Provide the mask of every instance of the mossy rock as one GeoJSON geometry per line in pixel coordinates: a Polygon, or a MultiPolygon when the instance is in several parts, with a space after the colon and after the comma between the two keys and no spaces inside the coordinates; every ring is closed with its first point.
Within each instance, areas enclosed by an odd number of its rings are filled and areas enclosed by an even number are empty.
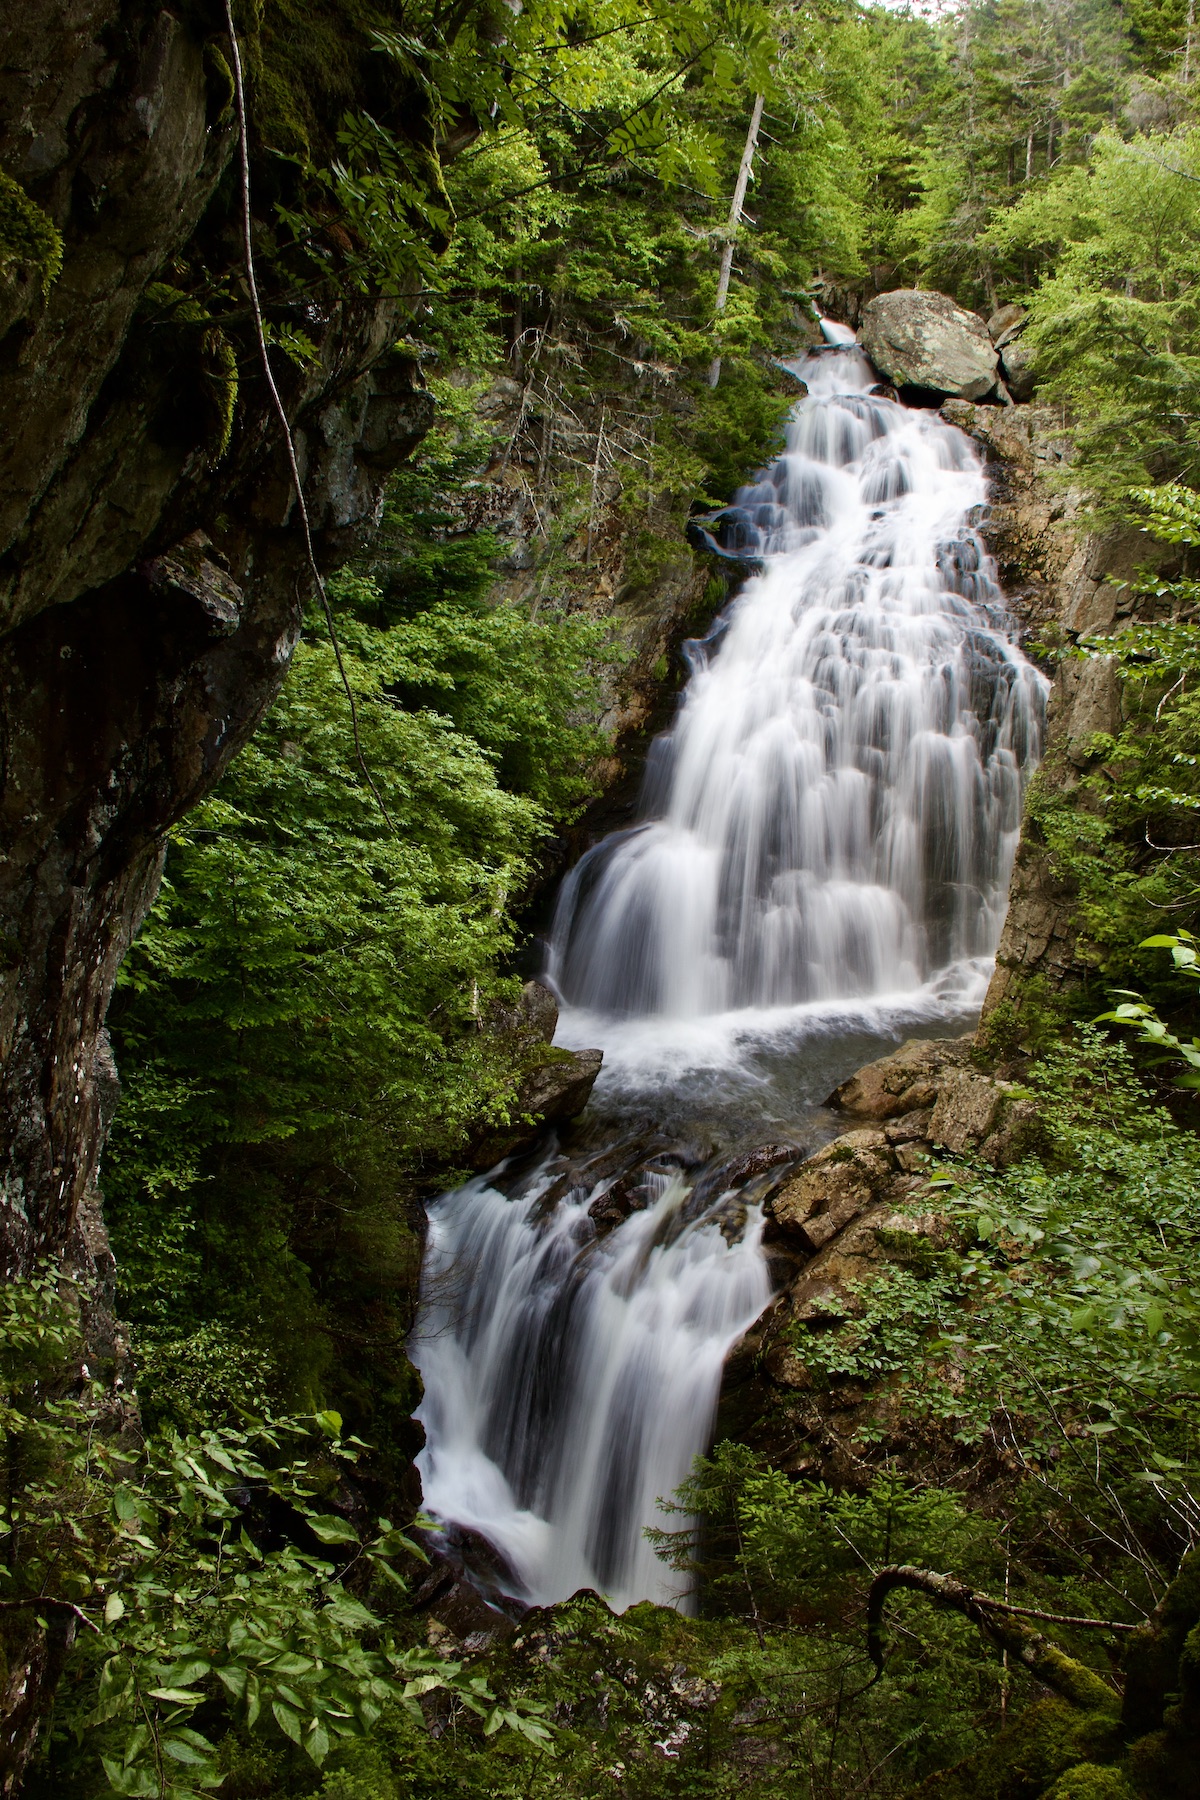
{"type": "Polygon", "coordinates": [[[1200,1621],[1200,1553],[1193,1551],[1183,1560],[1154,1620],[1131,1636],[1124,1657],[1125,1691],[1122,1719],[1131,1737],[1155,1730],[1163,1724],[1167,1698],[1183,1679],[1190,1696],[1194,1726],[1200,1726],[1200,1673],[1192,1643],[1196,1626],[1200,1621]]]}
{"type": "Polygon", "coordinates": [[[0,334],[41,300],[45,300],[62,267],[63,242],[52,220],[9,175],[0,170],[0,334]]]}
{"type": "Polygon", "coordinates": [[[370,103],[389,73],[390,59],[378,49],[374,34],[397,31],[397,9],[367,0],[262,0],[257,56],[253,60],[253,126],[267,148],[307,163],[326,164],[336,151],[336,132],[344,114],[370,103]]]}
{"type": "Polygon", "coordinates": [[[1118,1768],[1092,1763],[1078,1765],[1061,1776],[1046,1793],[1045,1800],[1138,1800],[1135,1791],[1118,1768]]]}
{"type": "Polygon", "coordinates": [[[168,437],[191,441],[198,437],[212,464],[218,462],[227,451],[232,434],[239,385],[237,360],[233,346],[200,301],[165,283],[153,283],[146,289],[139,307],[139,319],[149,332],[147,343],[153,346],[155,366],[171,370],[170,399],[158,424],[168,437]]]}
{"type": "Polygon", "coordinates": [[[63,247],[61,236],[50,217],[27,195],[19,183],[0,170],[0,273],[10,279],[29,273],[36,274],[44,295],[61,270],[63,247]]]}
{"type": "MultiPolygon", "coordinates": [[[[913,1792],[912,1800],[1044,1800],[1052,1790],[1059,1800],[1058,1780],[1080,1767],[1113,1762],[1122,1748],[1116,1712],[1082,1711],[1057,1698],[1035,1703],[990,1745],[985,1753],[932,1776],[913,1792]]],[[[1077,1797],[1068,1789],[1071,1800],[1083,1800],[1083,1792],[1077,1797]]]]}
{"type": "Polygon", "coordinates": [[[1129,1638],[1124,1658],[1125,1694],[1120,1719],[1092,1703],[1104,1692],[1098,1678],[1083,1670],[1075,1707],[1058,1698],[1031,1707],[981,1755],[931,1777],[914,1794],[922,1800],[1193,1800],[1200,1763],[1200,1552],[1190,1552],[1152,1619],[1129,1638]]]}

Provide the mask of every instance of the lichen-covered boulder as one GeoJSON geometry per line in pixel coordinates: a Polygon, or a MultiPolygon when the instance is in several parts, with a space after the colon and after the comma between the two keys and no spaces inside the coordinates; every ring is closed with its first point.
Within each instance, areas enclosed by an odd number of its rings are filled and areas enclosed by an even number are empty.
{"type": "Polygon", "coordinates": [[[876,1129],[860,1129],[843,1135],[810,1158],[769,1200],[766,1208],[780,1229],[797,1237],[804,1249],[816,1252],[871,1205],[893,1174],[896,1161],[884,1132],[876,1129]]]}
{"type": "Polygon", "coordinates": [[[863,311],[860,344],[880,372],[899,387],[915,387],[968,400],[980,400],[995,389],[999,360],[984,322],[943,294],[918,290],[899,290],[874,297],[863,311]]]}
{"type": "Polygon", "coordinates": [[[988,333],[997,348],[1003,348],[1003,342],[1014,336],[1022,327],[1027,317],[1025,309],[1015,304],[1006,304],[993,313],[987,322],[988,333]]]}

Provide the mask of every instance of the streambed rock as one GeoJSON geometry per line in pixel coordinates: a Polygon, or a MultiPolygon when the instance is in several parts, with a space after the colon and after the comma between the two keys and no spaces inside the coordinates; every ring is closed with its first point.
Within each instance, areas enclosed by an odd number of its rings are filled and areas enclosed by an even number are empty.
{"type": "Polygon", "coordinates": [[[884,1131],[864,1129],[844,1134],[807,1161],[767,1202],[767,1210],[777,1226],[787,1235],[796,1237],[803,1248],[816,1253],[867,1208],[889,1182],[897,1165],[884,1131]]]}
{"type": "MultiPolygon", "coordinates": [[[[908,1172],[918,1172],[928,1154],[937,1147],[958,1155],[977,1149],[985,1161],[1002,1167],[1029,1151],[1039,1131],[1036,1108],[1011,1083],[971,1068],[969,1060],[974,1039],[968,1037],[950,1040],[909,1040],[892,1054],[865,1066],[836,1090],[829,1103],[852,1115],[886,1122],[883,1134],[894,1166],[908,1172]]],[[[866,1134],[852,1131],[836,1143],[846,1145],[866,1134]]]]}
{"type": "Polygon", "coordinates": [[[863,311],[860,343],[878,370],[899,387],[913,387],[968,400],[981,400],[995,389],[999,360],[986,326],[973,314],[965,311],[946,295],[920,290],[898,290],[872,298],[863,311]]]}
{"type": "MultiPolygon", "coordinates": [[[[1035,1150],[1042,1127],[1035,1104],[1018,1085],[972,1066],[973,1038],[910,1040],[844,1081],[828,1102],[860,1121],[789,1175],[767,1201],[767,1247],[778,1298],[729,1357],[720,1405],[718,1436],[736,1437],[794,1474],[812,1474],[835,1484],[866,1487],[885,1461],[913,1467],[956,1466],[960,1450],[937,1423],[905,1415],[890,1381],[832,1374],[814,1350],[819,1337],[852,1327],[863,1306],[858,1284],[894,1266],[920,1275],[933,1273],[943,1252],[959,1241],[954,1223],[931,1209],[930,1166],[941,1152],[974,1153],[995,1166],[1004,1166],[1035,1150]]],[[[953,1367],[944,1377],[953,1386],[953,1367]]]]}
{"type": "Polygon", "coordinates": [[[970,1037],[947,1040],[909,1039],[896,1051],[865,1066],[837,1088],[827,1104],[856,1115],[876,1120],[890,1119],[932,1107],[936,1103],[942,1071],[966,1064],[972,1041],[970,1037]]]}

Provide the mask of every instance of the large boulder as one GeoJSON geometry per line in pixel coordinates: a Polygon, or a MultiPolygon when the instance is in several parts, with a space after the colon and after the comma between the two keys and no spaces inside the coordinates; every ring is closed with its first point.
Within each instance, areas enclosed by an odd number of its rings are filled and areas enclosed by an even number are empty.
{"type": "Polygon", "coordinates": [[[864,309],[860,337],[861,346],[882,374],[899,387],[915,387],[969,400],[980,400],[995,388],[999,360],[985,324],[943,294],[918,290],[898,290],[875,297],[864,309]]]}
{"type": "Polygon", "coordinates": [[[863,1067],[839,1087],[826,1103],[848,1113],[874,1120],[892,1119],[935,1106],[944,1069],[965,1065],[971,1048],[971,1037],[947,1040],[910,1039],[889,1055],[863,1067]]]}
{"type": "Polygon", "coordinates": [[[767,1210],[784,1235],[794,1235],[808,1252],[818,1251],[871,1205],[879,1193],[889,1184],[896,1163],[884,1131],[868,1128],[848,1132],[819,1151],[767,1202],[767,1210]]]}

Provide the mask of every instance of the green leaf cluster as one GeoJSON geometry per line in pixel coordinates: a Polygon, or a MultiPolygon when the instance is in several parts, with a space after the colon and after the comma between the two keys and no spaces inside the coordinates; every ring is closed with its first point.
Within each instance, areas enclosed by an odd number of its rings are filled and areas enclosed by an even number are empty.
{"type": "Polygon", "coordinates": [[[225,1782],[220,1741],[234,1727],[291,1742],[319,1769],[336,1743],[369,1732],[386,1708],[401,1703],[420,1720],[419,1697],[448,1687],[486,1735],[510,1727],[539,1742],[549,1736],[535,1706],[495,1696],[482,1676],[397,1637],[385,1616],[406,1584],[398,1566],[424,1558],[416,1543],[386,1520],[366,1521],[345,1478],[363,1447],[328,1410],[310,1419],[271,1419],[138,1441],[121,1417],[122,1402],[83,1369],[77,1382],[65,1384],[62,1365],[79,1344],[79,1295],[58,1270],[50,1267],[0,1290],[0,1426],[4,1443],[4,1479],[0,1503],[0,1621],[10,1654],[34,1625],[74,1639],[69,1679],[31,1793],[117,1794],[166,1800],[197,1800],[225,1782]]]}
{"type": "Polygon", "coordinates": [[[460,1167],[470,1131],[507,1119],[521,1071],[486,1023],[489,1007],[514,989],[503,966],[516,940],[513,916],[545,834],[590,792],[590,767],[601,745],[592,697],[608,629],[584,617],[488,603],[489,544],[444,542],[427,516],[435,472],[392,500],[390,558],[373,573],[348,571],[331,582],[345,669],[357,700],[357,738],[322,621],[305,634],[276,707],[213,795],[173,835],[161,894],[125,966],[110,1021],[125,1090],[106,1158],[105,1189],[122,1271],[122,1304],[138,1328],[146,1412],[188,1428],[265,1404],[318,1408],[331,1392],[390,1454],[401,1455],[413,1396],[404,1350],[420,1248],[409,1218],[423,1167],[460,1167]],[[360,768],[360,752],[392,823],[386,821],[360,768]]]}

